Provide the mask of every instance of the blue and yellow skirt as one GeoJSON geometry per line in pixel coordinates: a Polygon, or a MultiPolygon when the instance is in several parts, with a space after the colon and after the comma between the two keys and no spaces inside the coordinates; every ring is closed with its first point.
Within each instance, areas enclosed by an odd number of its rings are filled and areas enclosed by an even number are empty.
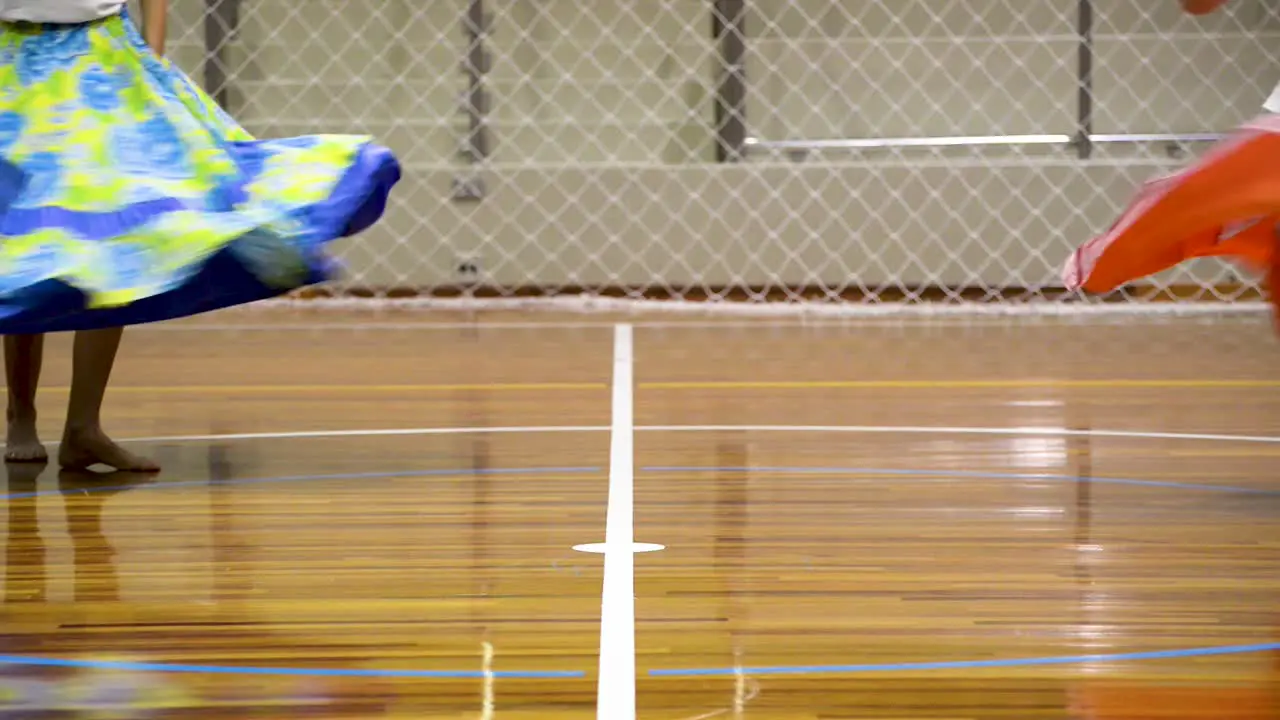
{"type": "Polygon", "coordinates": [[[400,180],[400,166],[389,150],[362,136],[318,135],[255,141],[177,68],[151,52],[126,14],[84,25],[0,24],[0,335],[112,327],[171,319],[261,300],[331,278],[335,267],[323,251],[330,241],[364,231],[382,216],[390,189],[400,180]]]}

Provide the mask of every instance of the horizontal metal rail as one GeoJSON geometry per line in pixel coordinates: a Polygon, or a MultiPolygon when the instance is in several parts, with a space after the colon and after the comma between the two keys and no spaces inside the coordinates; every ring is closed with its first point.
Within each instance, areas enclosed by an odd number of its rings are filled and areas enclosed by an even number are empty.
{"type": "MultiPolygon", "coordinates": [[[[1006,146],[1029,145],[1056,145],[1071,146],[1077,142],[1077,137],[1065,134],[1029,134],[1024,135],[905,137],[895,138],[849,138],[782,140],[762,140],[758,138],[747,138],[746,145],[750,150],[807,151],[838,150],[854,150],[921,147],[1006,146]]],[[[1203,133],[1101,134],[1089,135],[1088,140],[1092,143],[1183,143],[1212,142],[1225,137],[1220,133],[1203,133]]]]}

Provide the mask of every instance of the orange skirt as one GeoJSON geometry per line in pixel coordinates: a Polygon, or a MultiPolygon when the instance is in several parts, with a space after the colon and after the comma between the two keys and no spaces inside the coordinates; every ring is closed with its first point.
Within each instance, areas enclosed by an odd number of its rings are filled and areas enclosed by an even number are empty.
{"type": "Polygon", "coordinates": [[[1066,289],[1105,294],[1133,280],[1152,275],[1194,258],[1224,256],[1266,276],[1272,289],[1280,278],[1280,259],[1276,258],[1277,234],[1280,223],[1280,115],[1267,115],[1241,127],[1186,170],[1147,183],[1108,232],[1084,244],[1071,255],[1062,273],[1066,289]]]}

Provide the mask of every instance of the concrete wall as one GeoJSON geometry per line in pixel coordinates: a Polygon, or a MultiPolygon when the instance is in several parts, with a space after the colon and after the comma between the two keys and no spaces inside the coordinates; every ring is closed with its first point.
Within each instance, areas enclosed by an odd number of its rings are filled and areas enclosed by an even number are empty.
{"type": "MultiPolygon", "coordinates": [[[[408,172],[385,224],[341,247],[356,285],[421,285],[455,282],[459,260],[478,261],[487,280],[508,285],[623,283],[640,286],[792,283],[869,286],[928,283],[998,286],[1052,284],[1069,249],[1107,226],[1140,180],[1182,164],[1145,145],[1110,148],[1084,163],[1065,150],[952,149],[947,152],[818,157],[801,164],[767,154],[737,168],[712,165],[715,50],[709,38],[709,0],[486,0],[494,20],[490,39],[493,154],[483,173],[490,195],[476,204],[449,199],[466,122],[461,110],[464,0],[367,0],[367,6],[338,0],[243,0],[242,28],[226,52],[236,86],[232,111],[254,133],[369,132],[397,150],[408,172]]],[[[955,4],[922,0],[749,0],[749,132],[763,139],[1070,133],[1076,131],[1076,7],[1066,0],[972,0],[955,4]]],[[[1221,131],[1254,114],[1280,76],[1280,1],[1233,0],[1228,11],[1201,20],[1182,16],[1173,0],[1095,0],[1095,133],[1221,131]]],[[[201,2],[175,2],[171,55],[196,75],[204,53],[201,2]]]]}
{"type": "MultiPolygon", "coordinates": [[[[753,131],[765,138],[1072,133],[1076,130],[1077,54],[1077,3],[1043,0],[968,0],[962,4],[909,0],[900,3],[834,2],[827,0],[755,0],[753,55],[748,74],[760,91],[752,96],[753,131]]],[[[1220,13],[1198,20],[1182,15],[1175,0],[1094,0],[1096,133],[1189,132],[1225,128],[1254,113],[1280,78],[1280,5],[1271,0],[1234,0],[1220,13]]]]}

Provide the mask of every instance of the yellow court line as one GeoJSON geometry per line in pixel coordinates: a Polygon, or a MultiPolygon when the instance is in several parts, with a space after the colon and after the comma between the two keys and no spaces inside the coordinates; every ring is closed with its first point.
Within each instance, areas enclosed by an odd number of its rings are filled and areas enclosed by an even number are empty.
{"type": "MultiPolygon", "coordinates": [[[[782,468],[761,467],[734,470],[742,473],[760,476],[785,475],[794,475],[801,474],[806,478],[824,479],[834,477],[847,477],[851,474],[856,474],[859,478],[894,480],[902,478],[902,474],[897,472],[864,472],[851,473],[847,470],[832,468],[820,471],[806,471],[798,474],[795,468],[782,468]]],[[[1123,473],[1126,479],[1161,482],[1165,481],[1170,482],[1206,479],[1204,473],[1184,472],[1168,472],[1164,473],[1123,473]]],[[[925,468],[910,468],[910,472],[923,474],[936,473],[947,475],[955,474],[955,468],[929,467],[925,468]]],[[[645,471],[650,475],[690,475],[688,469],[663,469],[645,471]]],[[[712,473],[698,473],[707,475],[707,482],[715,482],[711,477],[712,473]]],[[[1064,473],[1053,477],[1056,478],[1070,476],[1072,473],[1064,473]]]]}
{"type": "Polygon", "coordinates": [[[1005,389],[1028,388],[1120,388],[1252,389],[1280,387],[1280,380],[1245,379],[1237,380],[1213,379],[1149,379],[1045,380],[907,380],[825,381],[709,381],[640,383],[639,388],[668,390],[687,389],[1005,389]]]}
{"type": "MultiPolygon", "coordinates": [[[[442,392],[473,391],[490,392],[523,391],[602,390],[610,387],[604,383],[479,383],[473,384],[343,385],[291,385],[270,384],[262,385],[147,386],[111,386],[108,394],[123,393],[187,393],[196,394],[249,393],[317,393],[328,392],[347,393],[442,392]]],[[[69,390],[66,385],[40,389],[65,392],[69,390]]]]}
{"type": "MultiPolygon", "coordinates": [[[[1047,380],[868,380],[792,381],[722,381],[642,382],[637,384],[638,389],[659,390],[802,390],[825,389],[1106,389],[1251,389],[1280,388],[1280,380],[1245,379],[1235,380],[1213,379],[1151,379],[1047,380]]],[[[275,393],[366,393],[461,392],[519,392],[605,390],[610,386],[605,383],[485,383],[455,384],[297,384],[230,385],[112,386],[110,393],[268,394],[275,393]]],[[[67,392],[68,386],[51,386],[41,390],[67,392]]]]}

